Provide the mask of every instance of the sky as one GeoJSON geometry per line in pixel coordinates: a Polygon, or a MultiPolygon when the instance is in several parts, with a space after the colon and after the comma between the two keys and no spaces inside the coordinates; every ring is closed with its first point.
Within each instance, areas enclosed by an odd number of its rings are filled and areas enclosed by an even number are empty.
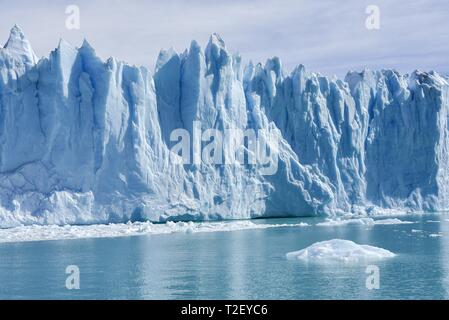
{"type": "Polygon", "coordinates": [[[265,62],[268,57],[279,56],[287,73],[299,64],[304,64],[307,70],[330,76],[336,75],[340,77],[353,70],[394,68],[403,73],[410,73],[416,69],[437,71],[449,75],[449,1],[445,0],[228,0],[81,0],[0,0],[0,42],[6,43],[11,27],[16,23],[23,29],[38,56],[48,56],[62,38],[78,48],[85,37],[103,59],[113,56],[131,64],[153,68],[160,49],[173,47],[179,52],[183,52],[194,38],[204,49],[211,33],[219,33],[224,40],[229,51],[240,53],[244,61],[265,62]],[[70,5],[76,5],[80,11],[80,29],[69,30],[66,26],[66,8],[70,5]],[[368,5],[375,5],[379,10],[379,29],[368,29],[365,22],[370,15],[366,10],[368,5]]]}

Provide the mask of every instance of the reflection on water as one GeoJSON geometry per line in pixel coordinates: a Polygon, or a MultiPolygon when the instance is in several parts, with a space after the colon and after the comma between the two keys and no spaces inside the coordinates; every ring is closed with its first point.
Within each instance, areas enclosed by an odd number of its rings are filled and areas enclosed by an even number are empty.
{"type": "Polygon", "coordinates": [[[296,223],[303,221],[310,223],[310,227],[279,228],[210,233],[157,235],[108,239],[94,239],[0,244],[0,298],[69,299],[73,298],[140,299],[388,299],[449,299],[449,225],[448,216],[426,215],[400,218],[416,223],[399,225],[351,225],[331,227],[312,226],[318,221],[311,219],[283,219],[282,223],[296,223]],[[338,238],[351,240],[361,244],[368,244],[387,249],[398,255],[394,258],[374,263],[380,268],[380,290],[369,290],[365,287],[367,263],[353,264],[322,264],[288,261],[285,257],[285,253],[302,249],[316,242],[338,238]],[[77,265],[81,273],[81,289],[70,291],[65,288],[65,268],[69,265],[77,265]]]}
{"type": "Polygon", "coordinates": [[[449,235],[449,215],[444,215],[446,216],[441,218],[442,223],[438,223],[438,229],[441,236],[437,238],[438,244],[438,251],[440,252],[439,257],[440,263],[440,267],[442,271],[442,277],[441,282],[442,290],[445,294],[440,298],[445,299],[449,299],[449,245],[448,241],[449,239],[447,235],[449,235]]]}

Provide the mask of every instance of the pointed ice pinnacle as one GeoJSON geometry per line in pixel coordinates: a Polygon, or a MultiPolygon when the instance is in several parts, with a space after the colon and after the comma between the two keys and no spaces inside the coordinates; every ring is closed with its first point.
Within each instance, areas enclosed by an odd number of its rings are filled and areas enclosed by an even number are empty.
{"type": "Polygon", "coordinates": [[[170,48],[166,50],[164,49],[161,50],[158,57],[156,64],[155,70],[156,72],[164,65],[173,58],[173,57],[178,55],[174,48],[172,47],[170,47],[170,48]]]}
{"type": "Polygon", "coordinates": [[[84,37],[83,42],[80,48],[78,49],[83,50],[84,50],[92,52],[95,52],[95,50],[90,44],[86,38],[85,39],[84,37]]]}
{"type": "Polygon", "coordinates": [[[32,48],[30,43],[19,26],[18,25],[14,25],[10,32],[10,35],[8,40],[4,47],[10,55],[18,57],[26,63],[35,65],[39,59],[35,54],[32,48]]]}
{"type": "Polygon", "coordinates": [[[57,49],[63,49],[68,48],[72,50],[76,49],[69,43],[62,38],[60,38],[57,49]]]}
{"type": "Polygon", "coordinates": [[[207,45],[205,49],[205,53],[206,57],[211,57],[211,55],[215,56],[219,56],[221,51],[226,52],[226,48],[225,43],[221,37],[217,34],[213,33],[210,37],[207,45]]]}
{"type": "Polygon", "coordinates": [[[209,41],[209,45],[215,45],[220,48],[222,49],[226,49],[225,43],[221,37],[217,33],[213,33],[210,37],[209,41]]]}
{"type": "Polygon", "coordinates": [[[218,34],[214,33],[210,36],[209,42],[206,47],[205,52],[206,63],[209,69],[215,70],[211,72],[217,72],[218,69],[230,62],[230,56],[226,48],[225,42],[223,40],[218,34]]]}

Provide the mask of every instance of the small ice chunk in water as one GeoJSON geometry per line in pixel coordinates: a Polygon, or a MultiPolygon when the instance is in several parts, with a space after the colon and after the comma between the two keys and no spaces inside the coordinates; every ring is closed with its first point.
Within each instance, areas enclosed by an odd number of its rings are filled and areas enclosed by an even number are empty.
{"type": "Polygon", "coordinates": [[[396,254],[384,249],[367,245],[360,245],[348,240],[335,239],[327,241],[318,242],[302,250],[288,253],[287,255],[287,259],[292,260],[297,260],[317,262],[357,262],[369,260],[377,260],[394,257],[396,254]]]}
{"type": "Polygon", "coordinates": [[[376,220],[375,222],[375,225],[390,225],[407,224],[413,224],[413,222],[409,221],[405,221],[395,218],[389,218],[387,219],[376,220]]]}
{"type": "Polygon", "coordinates": [[[410,221],[403,221],[397,218],[392,218],[375,220],[371,218],[366,217],[364,218],[341,219],[329,219],[323,222],[318,223],[315,225],[320,226],[333,227],[340,226],[355,225],[366,226],[383,225],[387,225],[410,224],[414,223],[410,221]]]}
{"type": "Polygon", "coordinates": [[[434,234],[430,234],[429,237],[434,238],[438,237],[442,237],[442,234],[438,233],[434,234]]]}

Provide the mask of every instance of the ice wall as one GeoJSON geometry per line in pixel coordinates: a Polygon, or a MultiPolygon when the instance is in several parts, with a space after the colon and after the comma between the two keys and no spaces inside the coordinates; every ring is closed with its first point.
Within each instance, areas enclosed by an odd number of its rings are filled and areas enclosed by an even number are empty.
{"type": "MultiPolygon", "coordinates": [[[[240,56],[230,54],[220,36],[213,34],[204,52],[195,41],[182,55],[172,49],[161,52],[153,75],[146,69],[128,65],[113,58],[103,62],[86,41],[77,49],[62,41],[49,57],[38,60],[22,31],[15,25],[7,44],[0,51],[0,228],[24,224],[82,224],[144,220],[158,221],[175,220],[211,220],[282,216],[335,215],[347,213],[372,214],[385,209],[416,211],[449,209],[448,132],[449,85],[447,79],[433,72],[428,73],[416,71],[410,75],[401,75],[393,70],[350,72],[344,81],[306,72],[300,65],[289,75],[284,74],[279,58],[269,59],[265,65],[243,65],[240,56]],[[231,128],[262,130],[260,138],[277,142],[274,148],[279,158],[275,174],[264,174],[259,164],[176,164],[169,153],[174,143],[169,139],[173,130],[181,128],[194,135],[195,123],[199,123],[202,131],[213,128],[222,131],[231,128]]],[[[229,143],[224,140],[224,151],[229,143]]]]}

